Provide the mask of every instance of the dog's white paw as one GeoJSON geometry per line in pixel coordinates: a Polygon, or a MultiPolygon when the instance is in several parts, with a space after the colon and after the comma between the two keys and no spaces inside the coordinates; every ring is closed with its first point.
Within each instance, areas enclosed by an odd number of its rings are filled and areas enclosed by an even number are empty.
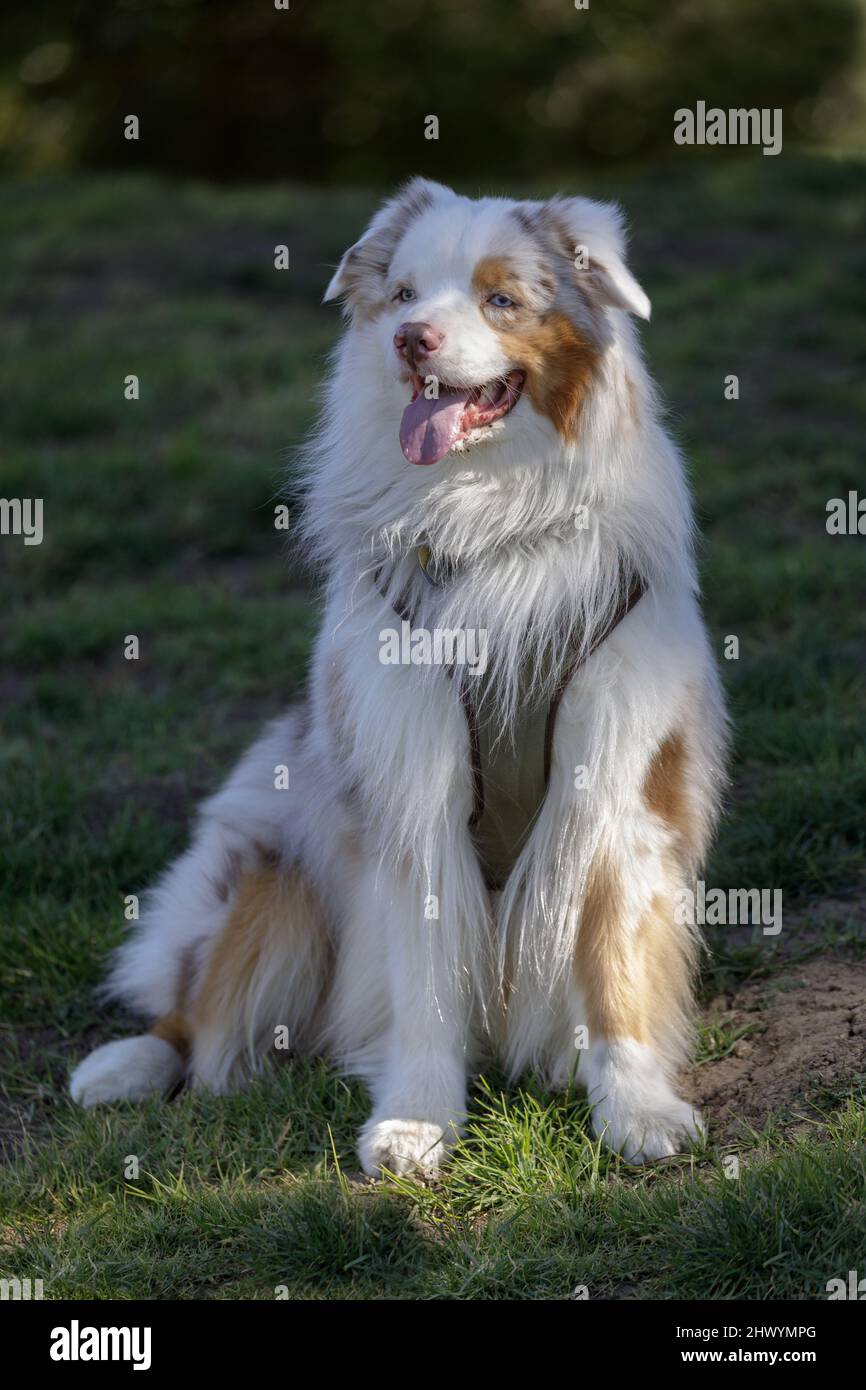
{"type": "Polygon", "coordinates": [[[639,1164],[681,1153],[700,1140],[704,1133],[703,1122],[698,1112],[685,1102],[675,1098],[662,1109],[649,1109],[638,1107],[631,1111],[616,1107],[597,1106],[593,1111],[592,1122],[594,1132],[629,1162],[639,1164]]]}
{"type": "Polygon", "coordinates": [[[376,1120],[374,1116],[360,1131],[358,1149],[364,1172],[371,1176],[380,1176],[380,1170],[384,1169],[395,1175],[436,1176],[447,1155],[449,1145],[445,1130],[438,1124],[424,1120],[401,1119],[376,1120]]]}
{"type": "Polygon", "coordinates": [[[699,1112],[677,1096],[668,1083],[656,1058],[649,1048],[630,1040],[608,1044],[598,1044],[590,1051],[586,1073],[588,1097],[593,1104],[592,1126],[596,1135],[631,1163],[642,1163],[681,1153],[703,1138],[705,1131],[699,1112]]]}
{"type": "Polygon", "coordinates": [[[118,1100],[140,1100],[154,1092],[166,1094],[184,1077],[184,1062],[176,1049],[163,1039],[147,1034],[110,1042],[97,1048],[75,1068],[70,1080],[70,1093],[74,1101],[86,1107],[118,1100]]]}

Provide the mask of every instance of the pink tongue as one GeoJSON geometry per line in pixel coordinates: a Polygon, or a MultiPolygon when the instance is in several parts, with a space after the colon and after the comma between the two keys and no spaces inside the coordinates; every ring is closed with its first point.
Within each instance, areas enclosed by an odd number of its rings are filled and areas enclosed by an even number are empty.
{"type": "Polygon", "coordinates": [[[404,409],[400,429],[400,443],[406,459],[416,464],[433,464],[446,455],[460,434],[463,413],[472,392],[450,390],[441,393],[438,399],[427,399],[422,393],[404,409]]]}

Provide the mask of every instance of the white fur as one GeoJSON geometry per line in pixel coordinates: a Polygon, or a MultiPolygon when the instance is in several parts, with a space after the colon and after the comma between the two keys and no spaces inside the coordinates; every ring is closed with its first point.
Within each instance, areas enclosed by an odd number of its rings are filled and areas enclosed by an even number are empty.
{"type": "Polygon", "coordinates": [[[373,1117],[363,1128],[359,1137],[359,1154],[363,1168],[368,1174],[376,1174],[381,1168],[397,1176],[435,1176],[447,1153],[448,1146],[446,1134],[441,1127],[428,1121],[391,1119],[377,1122],[373,1117]]]}
{"type": "Polygon", "coordinates": [[[679,1099],[663,1075],[653,1054],[646,1046],[629,1039],[593,1045],[588,1054],[585,1076],[588,1097],[593,1104],[592,1120],[594,1131],[629,1161],[636,1163],[667,1157],[679,1152],[685,1144],[698,1142],[704,1133],[701,1118],[691,1106],[679,1099]]]}
{"type": "Polygon", "coordinates": [[[137,1101],[152,1093],[166,1094],[184,1078],[185,1068],[179,1053],[165,1040],[148,1034],[117,1040],[100,1046],[75,1068],[70,1081],[70,1092],[73,1100],[87,1108],[106,1101],[121,1099],[137,1101]]]}
{"type": "MultiPolygon", "coordinates": [[[[197,953],[196,981],[230,908],[214,890],[229,864],[252,865],[261,844],[303,867],[325,904],[334,951],[333,973],[314,955],[260,1006],[262,1031],[283,1020],[306,1047],[321,1048],[369,1082],[375,1110],[360,1143],[365,1169],[435,1170],[465,1111],[467,1074],[495,1049],[516,1072],[533,1063],[561,1083],[576,1071],[598,1097],[597,1124],[633,1157],[655,1157],[697,1130],[672,1089],[686,1041],[661,1029],[652,1049],[610,1038],[577,1055],[571,1039],[584,1013],[571,970],[589,866],[602,849],[625,874],[625,930],[632,931],[660,888],[673,836],[640,796],[649,764],[667,733],[688,727],[696,844],[704,846],[715,814],[724,744],[724,708],[697,601],[690,502],[680,456],[667,434],[627,310],[647,317],[650,304],[624,264],[621,220],[616,210],[581,199],[559,200],[550,215],[575,243],[589,245],[594,269],[584,282],[548,238],[542,205],[462,198],[439,185],[417,182],[380,212],[359,244],[362,280],[350,251],[330,283],[328,298],[348,292],[357,312],[336,352],[318,429],[306,453],[305,539],[325,575],[325,613],[313,656],[305,730],[292,713],[271,727],[205,808],[192,846],[164,878],[114,969],[110,991],[149,1016],[171,1010],[182,951],[197,953]],[[524,397],[496,430],[429,468],[406,463],[397,437],[407,394],[390,341],[408,306],[389,301],[394,285],[411,281],[417,293],[410,317],[433,319],[447,332],[436,370],[450,383],[478,384],[515,367],[471,296],[472,267],[489,255],[509,255],[538,286],[538,313],[561,307],[597,346],[602,363],[571,444],[524,397]],[[588,645],[615,608],[625,571],[642,574],[649,592],[571,681],[559,711],[548,797],[502,895],[486,892],[467,826],[473,800],[465,720],[455,680],[438,668],[380,664],[378,633],[395,622],[393,602],[402,596],[425,628],[486,628],[490,636],[488,707],[507,739],[521,697],[520,670],[535,671],[534,694],[549,695],[574,632],[588,645]],[[453,583],[432,588],[419,572],[414,548],[422,541],[459,564],[453,583]],[[274,791],[274,765],[290,766],[290,790],[274,791]],[[591,791],[574,791],[576,766],[591,768],[591,791]],[[590,528],[576,531],[575,513],[588,506],[590,528]],[[313,1019],[312,1001],[325,985],[324,1006],[313,1019]]],[[[225,1035],[212,1084],[221,1085],[248,1066],[248,1038],[225,1035]]],[[[113,1093],[106,1075],[96,1099],[113,1093]]]]}

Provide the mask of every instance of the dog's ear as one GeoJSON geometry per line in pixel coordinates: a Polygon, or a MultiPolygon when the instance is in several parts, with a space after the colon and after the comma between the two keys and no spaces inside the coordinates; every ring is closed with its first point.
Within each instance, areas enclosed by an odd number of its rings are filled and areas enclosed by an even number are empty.
{"type": "Polygon", "coordinates": [[[323,303],[342,298],[354,303],[373,303],[379,297],[395,250],[410,223],[442,197],[454,197],[452,191],[443,185],[415,176],[377,211],[361,238],[346,251],[324,294],[323,303]]]}
{"type": "Polygon", "coordinates": [[[536,216],[557,229],[563,252],[573,261],[576,276],[583,277],[583,287],[601,303],[630,312],[646,320],[650,319],[651,307],[649,299],[625,264],[625,230],[623,214],[617,205],[600,203],[583,197],[558,197],[542,205],[536,216]]]}

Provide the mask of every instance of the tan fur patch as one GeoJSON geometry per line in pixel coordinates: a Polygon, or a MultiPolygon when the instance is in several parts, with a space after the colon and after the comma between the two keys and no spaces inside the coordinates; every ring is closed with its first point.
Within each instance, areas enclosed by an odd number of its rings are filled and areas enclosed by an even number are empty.
{"type": "Polygon", "coordinates": [[[230,1007],[233,999],[247,992],[252,974],[258,962],[266,936],[272,928],[284,902],[284,887],[281,876],[274,868],[263,868],[243,875],[227,922],[213,948],[195,1008],[197,1023],[218,1018],[222,1010],[230,1007]]]}
{"type": "Polygon", "coordinates": [[[267,866],[243,876],[228,919],[212,950],[194,1008],[194,1029],[215,1025],[230,1030],[233,1018],[243,1014],[254,974],[273,934],[278,933],[290,947],[293,934],[323,931],[321,905],[311,884],[297,868],[267,866]]]}
{"type": "Polygon", "coordinates": [[[696,827],[687,787],[688,753],[686,740],[682,732],[676,732],[666,738],[653,756],[645,777],[642,792],[647,806],[676,834],[681,837],[682,843],[692,849],[696,835],[696,827]]]}
{"type": "Polygon", "coordinates": [[[680,733],[673,733],[666,738],[653,756],[644,781],[643,796],[649,808],[673,828],[681,829],[686,809],[684,789],[684,776],[686,752],[684,736],[680,733]]]}
{"type": "Polygon", "coordinates": [[[183,1013],[175,1011],[160,1018],[149,1031],[152,1035],[169,1043],[184,1059],[189,1056],[191,1048],[191,1034],[187,1020],[183,1013]]]}
{"type": "MultiPolygon", "coordinates": [[[[472,291],[480,297],[486,297],[497,292],[501,292],[513,298],[519,304],[525,296],[525,290],[522,281],[509,260],[505,258],[485,257],[476,264],[472,280],[472,291]]],[[[494,309],[494,313],[509,313],[514,311],[494,309]]]]}
{"type": "Polygon", "coordinates": [[[606,859],[599,859],[591,868],[587,885],[575,953],[575,974],[585,1001],[591,1042],[604,1038],[629,1037],[641,1042],[646,1042],[645,1002],[642,976],[635,953],[627,938],[623,912],[621,887],[617,873],[606,859]]]}
{"type": "Polygon", "coordinates": [[[693,984],[696,968],[697,946],[687,927],[676,922],[674,914],[674,890],[679,881],[672,865],[669,876],[670,892],[655,895],[638,928],[637,948],[641,956],[650,1035],[657,1052],[674,1066],[682,1065],[691,1043],[693,1026],[693,984]]]}
{"type": "MultiPolygon", "coordinates": [[[[582,405],[591,386],[599,358],[598,351],[565,312],[554,309],[538,314],[517,310],[494,310],[488,312],[488,318],[508,357],[528,373],[524,390],[536,411],[548,417],[562,437],[571,438],[576,435],[582,405]]],[[[487,295],[499,291],[514,297],[519,305],[526,291],[507,259],[485,258],[476,265],[472,283],[476,294],[487,295]]]]}
{"type": "Polygon", "coordinates": [[[691,990],[695,948],[687,929],[675,922],[673,908],[677,875],[674,863],[667,865],[670,893],[657,894],[635,927],[625,919],[620,878],[605,858],[593,865],[588,882],[575,953],[575,977],[585,1000],[591,1043],[601,1039],[630,1038],[653,1047],[661,1058],[675,1065],[681,1061],[689,1033],[691,990]]]}

